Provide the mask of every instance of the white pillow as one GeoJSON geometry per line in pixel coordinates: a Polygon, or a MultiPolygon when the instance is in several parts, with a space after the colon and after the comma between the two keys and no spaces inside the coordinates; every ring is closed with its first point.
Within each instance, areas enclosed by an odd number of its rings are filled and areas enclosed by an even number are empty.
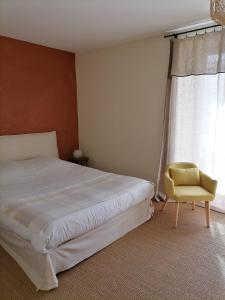
{"type": "Polygon", "coordinates": [[[53,157],[57,158],[59,157],[58,153],[56,133],[54,130],[53,132],[39,133],[30,134],[14,135],[10,135],[0,136],[0,161],[18,160],[25,159],[33,158],[39,156],[49,157],[53,157]]]}

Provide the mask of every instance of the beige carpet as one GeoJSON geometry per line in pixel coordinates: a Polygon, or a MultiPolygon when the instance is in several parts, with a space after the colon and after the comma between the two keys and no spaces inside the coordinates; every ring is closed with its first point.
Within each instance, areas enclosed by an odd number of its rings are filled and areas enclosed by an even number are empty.
{"type": "Polygon", "coordinates": [[[14,260],[0,248],[0,299],[43,299],[47,300],[54,299],[162,299],[205,299],[225,299],[225,215],[213,212],[211,229],[205,228],[205,216],[204,209],[198,207],[193,213],[189,205],[182,205],[178,229],[171,229],[174,216],[174,204],[170,203],[163,214],[157,210],[154,218],[72,269],[59,275],[59,288],[49,292],[40,292],[36,293],[35,288],[14,260]]]}

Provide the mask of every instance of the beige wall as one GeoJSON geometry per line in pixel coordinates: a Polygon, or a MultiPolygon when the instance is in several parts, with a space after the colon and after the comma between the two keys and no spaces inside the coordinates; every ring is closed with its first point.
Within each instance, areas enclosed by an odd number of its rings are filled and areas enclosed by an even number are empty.
{"type": "Polygon", "coordinates": [[[77,55],[76,63],[77,73],[78,108],[78,120],[80,147],[90,157],[92,166],[97,168],[122,174],[135,176],[156,181],[161,142],[163,122],[163,114],[166,84],[169,55],[169,39],[157,38],[150,39],[126,44],[120,46],[103,49],[77,55]]]}

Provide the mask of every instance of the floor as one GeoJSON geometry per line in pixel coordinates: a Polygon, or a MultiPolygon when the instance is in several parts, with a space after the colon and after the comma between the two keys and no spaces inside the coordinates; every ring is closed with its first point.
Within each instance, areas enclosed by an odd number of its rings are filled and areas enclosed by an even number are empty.
{"type": "Polygon", "coordinates": [[[205,213],[203,208],[197,206],[194,212],[189,205],[181,205],[179,224],[177,229],[172,228],[174,217],[174,204],[170,202],[164,212],[160,212],[158,205],[153,219],[139,227],[77,266],[58,275],[59,283],[59,288],[48,292],[40,292],[36,293],[35,288],[20,268],[6,252],[0,248],[0,300],[15,299],[43,299],[47,300],[58,299],[155,299],[171,300],[214,299],[225,299],[225,215],[212,211],[212,225],[210,229],[205,228],[205,213]]]}
{"type": "Polygon", "coordinates": [[[216,211],[220,212],[225,213],[225,196],[223,195],[219,195],[217,194],[215,199],[213,201],[211,205],[212,208],[216,211]]]}

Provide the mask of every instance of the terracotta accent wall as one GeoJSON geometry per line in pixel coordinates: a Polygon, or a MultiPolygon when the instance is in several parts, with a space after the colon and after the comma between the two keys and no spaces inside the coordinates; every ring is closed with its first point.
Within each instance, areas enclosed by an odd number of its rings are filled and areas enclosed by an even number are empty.
{"type": "Polygon", "coordinates": [[[75,54],[42,46],[0,36],[0,135],[19,134],[51,131],[56,130],[57,134],[60,157],[67,160],[71,155],[73,151],[78,145],[78,132],[76,88],[75,59],[75,54]]]}

